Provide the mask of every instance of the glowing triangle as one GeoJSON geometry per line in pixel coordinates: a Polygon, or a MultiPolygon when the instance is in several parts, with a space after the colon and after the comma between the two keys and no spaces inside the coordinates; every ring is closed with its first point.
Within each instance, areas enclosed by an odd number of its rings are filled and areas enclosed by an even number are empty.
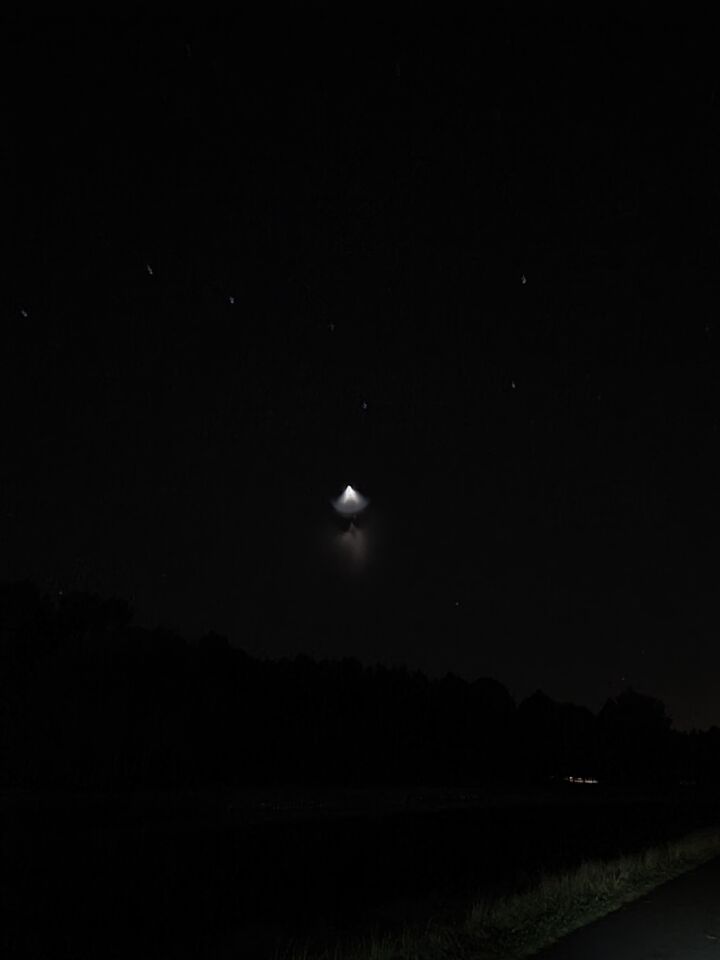
{"type": "Polygon", "coordinates": [[[348,485],[339,497],[332,501],[333,508],[341,515],[347,517],[356,515],[363,511],[369,504],[369,500],[357,491],[348,485]]]}

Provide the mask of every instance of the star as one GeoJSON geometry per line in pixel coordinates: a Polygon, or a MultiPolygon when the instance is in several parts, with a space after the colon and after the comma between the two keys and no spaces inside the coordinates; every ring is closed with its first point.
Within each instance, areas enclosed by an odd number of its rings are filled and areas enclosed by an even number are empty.
{"type": "Polygon", "coordinates": [[[234,296],[230,296],[229,295],[228,300],[231,306],[235,304],[235,300],[234,296]]]}

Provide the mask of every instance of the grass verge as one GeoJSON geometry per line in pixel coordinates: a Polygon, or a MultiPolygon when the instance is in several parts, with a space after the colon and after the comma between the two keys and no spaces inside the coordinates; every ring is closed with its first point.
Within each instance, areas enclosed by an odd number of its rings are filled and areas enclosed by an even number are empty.
{"type": "MultiPolygon", "coordinates": [[[[586,861],[576,868],[557,875],[547,875],[528,891],[499,899],[476,902],[462,923],[451,926],[430,921],[424,929],[408,928],[398,935],[358,942],[313,955],[314,960],[523,960],[571,932],[614,911],[671,879],[696,867],[720,854],[720,831],[720,827],[700,830],[679,839],[649,848],[641,853],[604,861],[586,861]]],[[[310,960],[311,955],[305,950],[294,950],[286,960],[310,960]]]]}

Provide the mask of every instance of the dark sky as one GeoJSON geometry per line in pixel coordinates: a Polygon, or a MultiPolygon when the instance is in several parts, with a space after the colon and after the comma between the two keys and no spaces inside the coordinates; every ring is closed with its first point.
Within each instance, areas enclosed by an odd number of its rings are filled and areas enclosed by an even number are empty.
{"type": "Polygon", "coordinates": [[[130,17],[110,21],[4,20],[0,37],[2,218],[5,236],[0,343],[0,576],[132,597],[140,623],[171,625],[190,637],[214,628],[256,655],[346,656],[404,662],[429,672],[495,676],[519,698],[536,689],[595,708],[628,683],[665,701],[679,726],[720,724],[717,561],[720,419],[719,80],[714,36],[707,23],[653,17],[550,19],[511,12],[410,14],[392,6],[385,15],[304,4],[296,14],[198,23],[130,17]],[[347,555],[328,503],[349,482],[372,499],[354,556],[347,555]]]}

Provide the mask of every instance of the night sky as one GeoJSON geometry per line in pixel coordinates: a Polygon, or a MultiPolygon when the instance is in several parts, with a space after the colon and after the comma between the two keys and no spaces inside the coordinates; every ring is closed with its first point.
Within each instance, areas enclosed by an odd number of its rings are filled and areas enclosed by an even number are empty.
{"type": "Polygon", "coordinates": [[[664,700],[678,727],[720,725],[718,578],[720,383],[720,95],[715,32],[702,22],[653,16],[531,19],[509,4],[472,16],[438,6],[434,17],[390,6],[384,14],[313,5],[222,22],[154,21],[139,15],[109,21],[7,20],[1,23],[2,115],[0,154],[4,242],[0,340],[0,578],[33,578],[45,589],[81,589],[130,598],[142,625],[164,624],[191,638],[214,629],[256,656],[309,655],[404,663],[430,673],[496,677],[519,699],[536,689],[595,709],[627,685],[664,700]],[[371,500],[359,532],[343,537],[329,503],[350,483],[371,500]]]}

